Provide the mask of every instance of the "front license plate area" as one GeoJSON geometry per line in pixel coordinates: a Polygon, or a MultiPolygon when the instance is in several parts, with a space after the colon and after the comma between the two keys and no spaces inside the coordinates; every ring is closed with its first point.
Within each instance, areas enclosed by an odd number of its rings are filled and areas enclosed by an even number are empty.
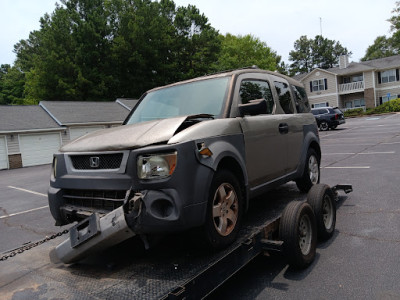
{"type": "Polygon", "coordinates": [[[77,224],[70,228],[70,235],[71,247],[74,248],[79,246],[100,233],[99,219],[99,215],[95,213],[89,217],[83,220],[77,224]]]}

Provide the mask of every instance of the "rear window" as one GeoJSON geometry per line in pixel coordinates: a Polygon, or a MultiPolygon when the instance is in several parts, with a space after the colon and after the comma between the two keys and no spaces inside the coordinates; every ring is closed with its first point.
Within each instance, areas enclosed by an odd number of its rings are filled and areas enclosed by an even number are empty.
{"type": "Polygon", "coordinates": [[[334,112],[338,114],[342,114],[342,111],[340,109],[336,108],[332,110],[334,111],[334,112]]]}

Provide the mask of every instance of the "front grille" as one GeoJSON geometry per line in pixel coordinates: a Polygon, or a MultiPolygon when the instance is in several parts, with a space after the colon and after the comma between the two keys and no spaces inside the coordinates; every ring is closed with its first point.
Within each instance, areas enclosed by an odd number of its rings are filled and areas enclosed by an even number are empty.
{"type": "Polygon", "coordinates": [[[115,153],[111,154],[101,154],[79,155],[72,155],[70,156],[72,163],[73,167],[77,170],[84,170],[107,169],[118,169],[120,168],[123,156],[123,153],[115,153]]]}
{"type": "Polygon", "coordinates": [[[88,190],[65,190],[63,196],[65,201],[67,205],[71,205],[76,207],[87,208],[91,208],[96,210],[105,211],[111,211],[123,205],[124,200],[126,195],[126,191],[110,191],[88,190]]]}

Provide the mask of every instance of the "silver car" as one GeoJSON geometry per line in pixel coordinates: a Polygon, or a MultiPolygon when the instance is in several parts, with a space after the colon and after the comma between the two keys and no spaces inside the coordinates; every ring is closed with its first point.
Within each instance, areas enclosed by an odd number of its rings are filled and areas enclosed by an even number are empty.
{"type": "Polygon", "coordinates": [[[146,92],[121,127],[107,129],[91,133],[66,145],[54,156],[53,167],[48,195],[51,212],[58,226],[84,219],[94,213],[102,215],[122,206],[128,226],[137,234],[144,235],[184,230],[195,227],[200,227],[208,244],[215,248],[225,247],[234,241],[251,199],[281,184],[294,180],[301,191],[307,191],[320,180],[320,160],[321,154],[317,124],[311,112],[305,90],[301,83],[280,74],[253,68],[248,68],[203,77],[158,88],[146,92]]]}

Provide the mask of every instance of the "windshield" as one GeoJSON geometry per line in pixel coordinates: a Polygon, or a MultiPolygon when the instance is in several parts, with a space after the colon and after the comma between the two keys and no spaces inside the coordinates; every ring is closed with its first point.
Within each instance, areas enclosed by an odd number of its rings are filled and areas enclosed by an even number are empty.
{"type": "Polygon", "coordinates": [[[180,116],[202,114],[207,114],[215,116],[219,116],[222,112],[224,102],[229,87],[230,77],[221,77],[182,84],[157,90],[149,93],[144,97],[125,124],[130,124],[159,119],[170,118],[180,116]]]}

